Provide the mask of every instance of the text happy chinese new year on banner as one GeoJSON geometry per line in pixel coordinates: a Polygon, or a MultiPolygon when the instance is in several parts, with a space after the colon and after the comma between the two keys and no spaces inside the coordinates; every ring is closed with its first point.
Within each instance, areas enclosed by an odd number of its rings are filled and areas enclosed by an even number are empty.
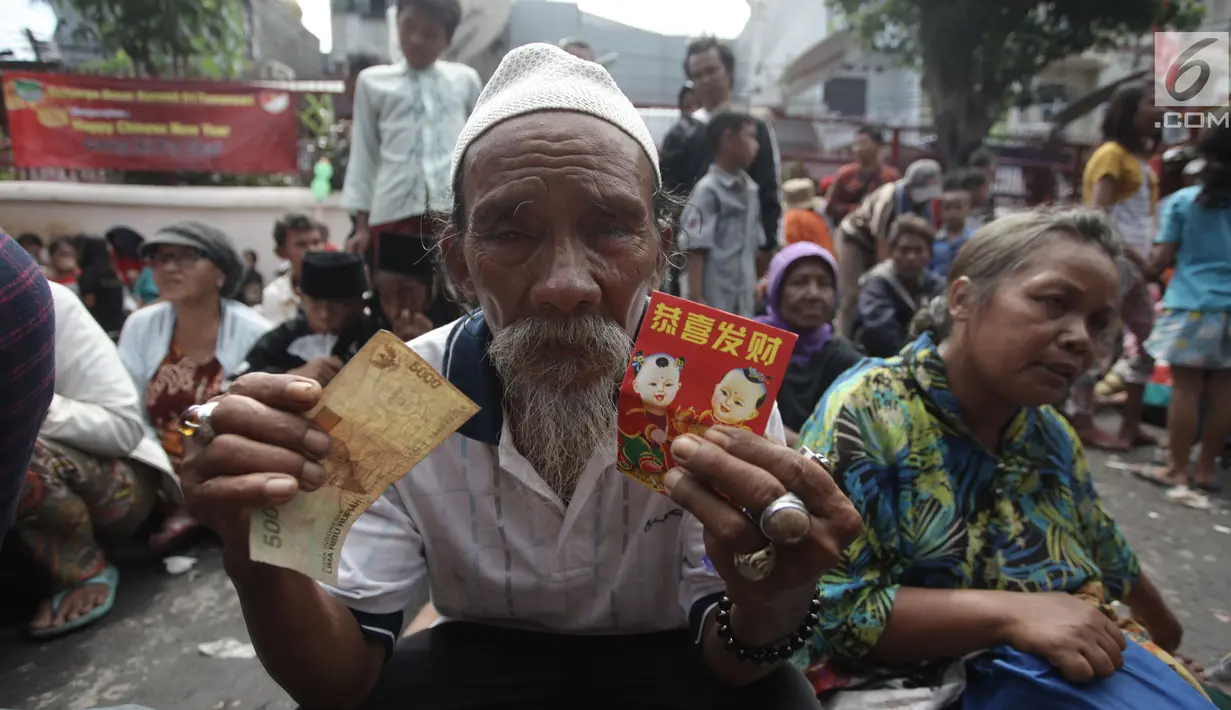
{"type": "Polygon", "coordinates": [[[134,170],[174,172],[187,171],[268,174],[297,172],[297,122],[292,93],[230,83],[182,82],[5,71],[3,77],[4,97],[13,143],[14,162],[20,167],[43,167],[134,170]]]}
{"type": "Polygon", "coordinates": [[[715,424],[740,427],[763,435],[796,341],[797,335],[656,291],[652,297],[620,389],[619,406],[619,434],[617,467],[625,474],[662,493],[661,476],[675,464],[670,454],[670,441],[684,433],[700,434],[715,424]]]}

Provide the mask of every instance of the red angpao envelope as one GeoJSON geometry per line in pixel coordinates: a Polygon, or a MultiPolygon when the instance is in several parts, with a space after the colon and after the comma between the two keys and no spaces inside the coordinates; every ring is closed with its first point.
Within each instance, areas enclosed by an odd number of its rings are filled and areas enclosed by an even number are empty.
{"type": "Polygon", "coordinates": [[[619,433],[617,469],[658,492],[664,492],[660,477],[674,465],[669,442],[683,433],[701,434],[715,424],[739,427],[763,435],[798,336],[793,334],[660,292],[654,292],[641,325],[619,394],[619,433]]]}

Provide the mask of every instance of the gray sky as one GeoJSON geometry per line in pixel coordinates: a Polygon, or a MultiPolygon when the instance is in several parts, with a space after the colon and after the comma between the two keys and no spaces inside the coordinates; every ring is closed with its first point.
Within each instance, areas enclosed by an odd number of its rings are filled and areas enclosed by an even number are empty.
{"type": "MultiPolygon", "coordinates": [[[[748,0],[555,0],[562,2],[574,2],[584,11],[615,21],[664,34],[693,36],[703,34],[714,34],[727,39],[738,35],[749,18],[748,0]]],[[[0,16],[7,19],[0,28],[0,49],[12,48],[19,51],[19,59],[34,59],[25,51],[26,43],[21,35],[21,28],[28,27],[38,36],[47,37],[54,31],[55,15],[40,0],[0,0],[0,16]]],[[[303,20],[305,26],[322,39],[322,51],[329,52],[331,45],[329,0],[298,0],[304,11],[303,20]]]]}

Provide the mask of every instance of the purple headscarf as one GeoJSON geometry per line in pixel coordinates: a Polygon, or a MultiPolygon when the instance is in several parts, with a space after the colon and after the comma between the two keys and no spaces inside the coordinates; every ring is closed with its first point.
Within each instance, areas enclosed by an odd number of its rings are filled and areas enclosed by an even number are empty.
{"type": "Polygon", "coordinates": [[[791,266],[801,259],[816,257],[822,259],[829,267],[836,282],[837,266],[836,259],[828,250],[812,242],[802,241],[787,246],[777,253],[770,262],[768,273],[768,283],[765,296],[766,315],[757,317],[756,321],[784,330],[796,332],[798,337],[791,359],[794,364],[805,364],[828,343],[832,336],[833,328],[832,324],[826,324],[818,328],[801,331],[787,323],[779,314],[778,309],[781,283],[791,266]]]}

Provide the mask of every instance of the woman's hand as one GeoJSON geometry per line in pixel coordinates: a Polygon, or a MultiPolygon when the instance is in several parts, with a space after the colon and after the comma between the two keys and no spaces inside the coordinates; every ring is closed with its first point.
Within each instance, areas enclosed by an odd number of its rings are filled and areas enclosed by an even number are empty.
{"type": "Polygon", "coordinates": [[[707,555],[726,585],[727,595],[736,605],[751,608],[773,608],[785,601],[800,600],[806,610],[790,609],[789,614],[799,617],[788,623],[797,626],[802,621],[820,575],[837,564],[844,548],[856,538],[862,526],[862,519],[823,466],[797,452],[745,430],[719,426],[708,430],[703,437],[685,435],[674,440],[671,450],[678,465],[663,478],[671,499],[693,514],[704,526],[707,555]],[[768,575],[758,582],[747,579],[736,569],[735,556],[764,550],[770,543],[744,509],[754,517],[787,492],[797,494],[811,515],[809,534],[796,544],[775,544],[776,561],[768,575]]]}
{"type": "Polygon", "coordinates": [[[308,492],[318,489],[325,481],[325,471],[319,463],[329,452],[332,437],[301,415],[317,404],[323,391],[316,382],[295,376],[255,373],[239,377],[230,387],[227,394],[214,400],[217,404],[208,420],[215,437],[203,447],[192,437],[186,437],[186,455],[180,476],[187,510],[202,523],[219,533],[228,552],[248,558],[249,510],[280,506],[294,498],[300,490],[308,492]]]}
{"type": "Polygon", "coordinates": [[[1009,644],[1020,651],[1047,658],[1066,679],[1073,682],[1083,682],[1111,676],[1124,665],[1122,653],[1127,646],[1127,640],[1117,625],[1093,604],[1064,593],[1019,593],[1011,603],[1007,633],[1009,644]]]}

